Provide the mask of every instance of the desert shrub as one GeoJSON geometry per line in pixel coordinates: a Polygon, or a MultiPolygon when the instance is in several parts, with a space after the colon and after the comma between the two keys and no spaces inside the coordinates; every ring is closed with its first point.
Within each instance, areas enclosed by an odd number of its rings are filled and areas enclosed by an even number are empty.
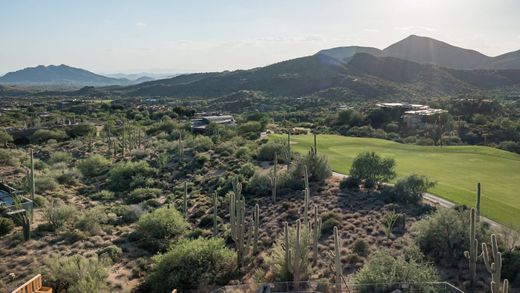
{"type": "Polygon", "coordinates": [[[85,177],[90,178],[98,176],[106,172],[111,164],[110,160],[109,160],[104,157],[100,155],[94,155],[80,161],[77,166],[80,171],[85,177]]]}
{"type": "Polygon", "coordinates": [[[355,190],[359,190],[361,182],[361,180],[357,177],[353,176],[349,176],[345,178],[340,182],[340,188],[342,189],[355,190]]]}
{"type": "Polygon", "coordinates": [[[363,267],[357,273],[353,279],[354,283],[360,285],[360,292],[389,292],[394,289],[398,289],[399,283],[414,283],[413,291],[422,292],[436,292],[434,285],[427,283],[432,282],[438,282],[440,278],[435,268],[429,264],[424,263],[420,260],[414,259],[406,259],[401,256],[396,257],[392,256],[391,251],[385,250],[379,250],[372,253],[363,267]],[[389,288],[390,284],[395,284],[396,288],[389,288]]]}
{"type": "Polygon", "coordinates": [[[519,153],[520,153],[520,142],[508,141],[503,141],[502,143],[501,141],[498,147],[501,149],[512,152],[519,153]]]}
{"type": "Polygon", "coordinates": [[[117,262],[120,261],[123,254],[123,250],[119,247],[115,245],[111,245],[101,249],[97,252],[98,256],[102,258],[108,258],[112,260],[113,262],[117,262]]]}
{"type": "Polygon", "coordinates": [[[293,171],[295,177],[303,178],[304,174],[304,167],[306,167],[310,181],[315,181],[320,182],[326,179],[332,175],[331,169],[328,163],[327,157],[323,155],[318,155],[311,151],[307,155],[300,159],[296,161],[293,171]]]}
{"type": "Polygon", "coordinates": [[[131,151],[131,156],[133,160],[141,160],[147,158],[151,153],[151,151],[147,149],[135,149],[131,151]]]}
{"type": "Polygon", "coordinates": [[[48,191],[53,191],[57,189],[58,188],[58,184],[55,180],[54,178],[46,176],[37,176],[34,181],[35,185],[35,191],[40,194],[45,192],[48,191]]]}
{"type": "MultiPolygon", "coordinates": [[[[464,251],[468,249],[469,245],[469,210],[465,209],[459,209],[451,208],[449,209],[440,209],[417,222],[412,227],[413,234],[416,243],[425,255],[437,260],[442,258],[455,261],[464,258],[464,251]]],[[[489,232],[488,226],[479,221],[476,228],[477,240],[481,243],[489,239],[489,232]]]]}
{"type": "Polygon", "coordinates": [[[520,288],[520,250],[514,250],[512,251],[504,252],[502,255],[503,260],[502,265],[502,278],[509,280],[510,284],[513,288],[520,288]]]}
{"type": "Polygon", "coordinates": [[[20,152],[18,152],[13,150],[5,149],[1,149],[0,147],[0,165],[5,166],[17,166],[21,163],[19,158],[20,152]]]}
{"type": "Polygon", "coordinates": [[[182,216],[180,212],[173,208],[159,208],[150,213],[143,214],[139,219],[137,223],[137,230],[151,240],[152,247],[161,250],[165,248],[169,241],[176,238],[185,233],[189,225],[182,216]]]}
{"type": "Polygon", "coordinates": [[[435,182],[430,181],[426,176],[414,174],[399,180],[395,185],[391,187],[384,187],[381,193],[384,198],[389,202],[408,203],[418,203],[422,198],[423,193],[427,192],[428,189],[435,186],[435,182]]]}
{"type": "Polygon", "coordinates": [[[12,220],[8,218],[0,217],[0,236],[3,236],[8,234],[14,229],[15,225],[15,224],[12,220]]]}
{"type": "Polygon", "coordinates": [[[115,197],[114,192],[107,190],[102,190],[92,195],[91,196],[92,199],[101,200],[113,200],[115,197]]]}
{"type": "Polygon", "coordinates": [[[392,158],[383,158],[378,155],[374,152],[363,152],[358,155],[354,160],[351,167],[350,172],[349,170],[350,175],[358,178],[365,181],[365,187],[367,187],[366,183],[373,183],[377,184],[381,182],[386,182],[396,177],[395,168],[395,160],[392,158]]]}
{"type": "Polygon", "coordinates": [[[441,141],[442,144],[445,145],[461,145],[462,143],[462,141],[460,137],[455,135],[451,135],[447,136],[442,136],[441,141]]]}
{"type": "Polygon", "coordinates": [[[409,144],[415,144],[416,142],[416,136],[409,136],[403,139],[403,141],[404,143],[409,144]]]}
{"type": "Polygon", "coordinates": [[[213,146],[213,142],[210,137],[201,135],[199,135],[195,137],[192,142],[192,146],[196,151],[203,152],[210,150],[213,146]]]}
{"type": "Polygon", "coordinates": [[[268,173],[264,172],[260,170],[256,170],[253,175],[249,180],[249,181],[245,190],[246,193],[249,194],[257,196],[266,196],[270,194],[271,194],[271,180],[268,173]]]}
{"type": "Polygon", "coordinates": [[[107,283],[109,260],[95,256],[88,258],[78,255],[67,257],[57,255],[53,255],[45,260],[46,278],[54,285],[54,289],[58,292],[80,293],[87,292],[110,292],[107,283]]]}
{"type": "Polygon", "coordinates": [[[120,163],[113,168],[109,172],[108,181],[108,185],[109,189],[115,192],[122,192],[131,190],[137,187],[145,187],[150,185],[149,181],[146,179],[150,176],[155,175],[157,170],[149,166],[147,162],[142,161],[140,162],[126,162],[120,163]]]}
{"type": "Polygon", "coordinates": [[[105,211],[102,207],[95,207],[90,209],[85,212],[82,212],[80,216],[75,223],[75,227],[80,230],[90,235],[94,235],[98,234],[102,232],[102,225],[109,221],[108,217],[105,211]]]}
{"type": "Polygon", "coordinates": [[[322,225],[321,232],[324,234],[331,234],[333,231],[334,226],[336,226],[339,228],[341,227],[341,223],[342,219],[341,215],[339,213],[331,212],[327,212],[322,215],[322,220],[323,224],[322,225]]]}
{"type": "Polygon", "coordinates": [[[197,165],[198,166],[202,166],[211,159],[209,154],[205,153],[198,153],[194,155],[194,160],[197,165]]]}
{"type": "Polygon", "coordinates": [[[48,202],[48,200],[43,196],[39,195],[35,195],[34,199],[34,203],[36,207],[43,207],[47,206],[48,202]]]}
{"type": "Polygon", "coordinates": [[[364,256],[368,255],[369,249],[369,245],[367,241],[363,239],[358,239],[354,242],[353,247],[353,252],[360,256],[364,256]]]}
{"type": "Polygon", "coordinates": [[[255,168],[254,164],[248,162],[242,165],[239,171],[239,174],[243,175],[244,177],[249,178],[254,175],[256,167],[255,168]]]}
{"type": "Polygon", "coordinates": [[[159,197],[162,192],[162,190],[161,189],[153,188],[137,188],[130,192],[130,193],[126,199],[129,203],[139,203],[149,199],[155,198],[159,197]]]}
{"type": "Polygon", "coordinates": [[[72,205],[68,205],[60,199],[53,199],[43,210],[43,217],[48,223],[52,230],[57,230],[63,228],[66,224],[74,222],[77,216],[78,212],[76,208],[72,205]]]}
{"type": "MultiPolygon", "coordinates": [[[[293,281],[294,277],[292,272],[288,270],[285,264],[285,232],[279,234],[270,252],[270,257],[266,260],[272,269],[273,277],[274,281],[281,282],[293,281]]],[[[311,263],[308,255],[308,251],[304,248],[309,246],[310,237],[308,228],[302,227],[300,231],[302,243],[300,243],[302,248],[299,255],[292,255],[293,262],[297,256],[300,266],[300,281],[308,280],[312,271],[311,263]]],[[[289,227],[288,231],[289,247],[290,250],[295,251],[296,239],[296,227],[289,227]]]]}
{"type": "Polygon", "coordinates": [[[3,128],[0,128],[0,146],[8,147],[7,146],[8,143],[13,141],[13,137],[3,128]]]}
{"type": "Polygon", "coordinates": [[[96,133],[96,129],[94,125],[86,124],[80,124],[72,126],[68,129],[67,133],[70,137],[74,138],[86,136],[91,136],[95,134],[96,133]]]}
{"type": "Polygon", "coordinates": [[[169,117],[168,116],[164,116],[160,121],[153,124],[150,127],[146,132],[146,133],[150,135],[154,135],[160,132],[171,133],[176,129],[180,129],[180,125],[178,124],[169,117]]]}
{"type": "Polygon", "coordinates": [[[157,255],[153,259],[154,265],[154,269],[144,282],[148,292],[169,293],[175,288],[184,291],[200,288],[205,288],[211,284],[222,285],[227,284],[233,276],[235,268],[235,260],[236,254],[231,250],[226,247],[224,241],[218,238],[204,239],[206,238],[200,238],[189,240],[182,240],[178,243],[172,246],[170,250],[164,254],[157,255]]]}
{"type": "Polygon", "coordinates": [[[66,185],[72,185],[76,184],[79,180],[81,176],[80,172],[77,169],[64,167],[64,163],[57,163],[52,167],[51,174],[52,176],[58,183],[66,185]]]}
{"type": "Polygon", "coordinates": [[[258,154],[257,156],[259,160],[266,161],[270,161],[274,160],[274,154],[277,153],[278,158],[282,158],[284,153],[288,150],[285,144],[278,142],[267,142],[259,147],[258,150],[258,154]]]}
{"type": "Polygon", "coordinates": [[[237,151],[236,154],[235,154],[237,158],[241,159],[248,160],[251,158],[251,152],[249,148],[245,146],[241,146],[237,151]]]}
{"type": "Polygon", "coordinates": [[[73,159],[71,154],[67,152],[63,152],[57,151],[59,152],[54,152],[52,153],[47,161],[48,164],[53,165],[57,163],[64,163],[69,164],[71,163],[73,159]]]}
{"type": "Polygon", "coordinates": [[[67,135],[64,131],[60,130],[56,130],[38,129],[31,137],[31,141],[35,143],[41,143],[46,142],[52,139],[52,140],[61,141],[66,139],[67,135]]]}
{"type": "Polygon", "coordinates": [[[229,156],[233,154],[234,154],[237,149],[237,145],[232,141],[225,141],[227,142],[220,143],[220,144],[216,146],[215,151],[221,155],[224,156],[229,156]]]}

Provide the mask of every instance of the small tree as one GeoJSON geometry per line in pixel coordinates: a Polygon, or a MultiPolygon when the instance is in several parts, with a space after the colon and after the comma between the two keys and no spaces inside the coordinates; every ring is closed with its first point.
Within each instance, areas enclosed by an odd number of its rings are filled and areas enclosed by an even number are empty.
{"type": "Polygon", "coordinates": [[[80,161],[77,166],[83,176],[89,178],[101,175],[109,169],[111,162],[107,159],[100,155],[94,155],[80,161]]]}
{"type": "Polygon", "coordinates": [[[350,175],[358,178],[364,181],[366,187],[370,187],[375,184],[379,184],[383,182],[386,182],[396,177],[395,166],[395,160],[392,158],[383,158],[378,155],[374,152],[363,152],[358,155],[354,160],[351,167],[350,172],[349,170],[350,175]]]}
{"type": "Polygon", "coordinates": [[[185,233],[189,225],[184,219],[182,214],[173,208],[159,208],[150,213],[145,214],[141,216],[137,224],[137,230],[150,240],[155,242],[154,248],[163,249],[166,247],[169,241],[185,233]]]}
{"type": "Polygon", "coordinates": [[[13,137],[8,133],[7,132],[5,129],[1,128],[0,131],[0,145],[2,145],[6,148],[8,143],[13,141],[13,137]]]}
{"type": "Polygon", "coordinates": [[[435,187],[435,182],[430,181],[426,176],[414,174],[399,180],[393,187],[390,187],[382,192],[383,195],[387,197],[388,200],[392,202],[407,203],[418,203],[422,199],[422,195],[430,188],[435,187]]]}

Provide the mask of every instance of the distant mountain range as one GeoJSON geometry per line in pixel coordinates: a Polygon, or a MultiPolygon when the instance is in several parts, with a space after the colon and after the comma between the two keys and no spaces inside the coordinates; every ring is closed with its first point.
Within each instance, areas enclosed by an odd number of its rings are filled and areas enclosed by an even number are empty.
{"type": "Polygon", "coordinates": [[[477,51],[458,47],[431,38],[412,35],[382,50],[376,48],[366,47],[340,47],[320,51],[318,54],[323,54],[334,58],[343,61],[351,57],[356,53],[367,53],[379,57],[392,57],[424,64],[436,65],[448,68],[465,70],[486,69],[520,69],[520,50],[508,53],[495,57],[487,56],[477,51]]]}
{"type": "Polygon", "coordinates": [[[91,95],[113,94],[127,96],[219,97],[244,90],[260,91],[272,95],[294,96],[313,95],[338,98],[387,99],[391,98],[439,96],[488,92],[520,93],[520,51],[513,52],[494,57],[484,55],[476,51],[457,47],[429,38],[412,35],[382,50],[376,48],[355,46],[334,48],[320,51],[313,55],[285,61],[262,67],[247,70],[186,74],[168,78],[133,84],[127,79],[100,76],[90,72],[65,66],[39,67],[8,74],[0,79],[0,83],[7,81],[19,80],[35,82],[62,82],[73,81],[93,85],[120,85],[106,88],[90,88],[68,93],[91,95]],[[60,74],[55,73],[59,67],[60,74]]]}
{"type": "Polygon", "coordinates": [[[169,79],[158,80],[114,89],[117,94],[135,96],[171,96],[184,97],[197,96],[216,97],[242,90],[251,90],[260,91],[273,95],[297,96],[318,94],[316,95],[368,98],[434,96],[463,94],[497,90],[518,92],[520,88],[520,53],[514,52],[495,57],[489,57],[472,50],[459,48],[430,38],[413,35],[382,50],[376,48],[355,46],[334,48],[320,51],[314,55],[290,60],[255,69],[183,75],[169,79]]]}
{"type": "Polygon", "coordinates": [[[47,66],[39,65],[41,66],[27,68],[13,72],[10,72],[0,78],[0,84],[23,85],[65,85],[88,86],[128,85],[138,83],[149,81],[154,79],[150,77],[141,76],[136,79],[120,78],[109,77],[93,73],[84,69],[76,68],[61,64],[60,66],[51,65],[47,66]]]}

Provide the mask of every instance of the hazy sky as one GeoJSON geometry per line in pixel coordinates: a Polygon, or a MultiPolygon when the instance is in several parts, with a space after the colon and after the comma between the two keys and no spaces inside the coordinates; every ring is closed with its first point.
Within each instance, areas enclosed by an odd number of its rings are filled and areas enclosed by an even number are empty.
{"type": "Polygon", "coordinates": [[[265,65],[286,59],[312,54],[321,49],[338,46],[361,45],[383,48],[411,34],[429,36],[458,46],[471,48],[492,56],[520,49],[520,0],[361,0],[357,1],[323,0],[221,0],[191,1],[73,0],[18,0],[0,2],[0,74],[26,67],[42,64],[65,64],[103,73],[151,71],[158,72],[184,72],[244,69],[265,65]]]}

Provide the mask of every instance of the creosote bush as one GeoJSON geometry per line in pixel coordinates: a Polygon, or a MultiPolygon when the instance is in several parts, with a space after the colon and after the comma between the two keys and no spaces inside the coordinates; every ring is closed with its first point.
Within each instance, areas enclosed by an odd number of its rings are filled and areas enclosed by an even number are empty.
{"type": "Polygon", "coordinates": [[[82,293],[85,292],[109,292],[107,281],[108,274],[106,269],[109,265],[109,260],[95,256],[88,258],[78,255],[74,255],[69,257],[54,255],[45,260],[46,280],[50,281],[57,292],[82,293]]]}
{"type": "Polygon", "coordinates": [[[47,191],[53,191],[57,189],[58,188],[58,184],[55,180],[54,178],[47,176],[37,176],[35,179],[35,189],[36,193],[43,193],[47,191]]]}
{"type": "Polygon", "coordinates": [[[43,210],[43,218],[48,222],[49,226],[52,230],[57,230],[62,228],[68,223],[73,223],[77,216],[78,212],[76,208],[72,205],[68,205],[60,199],[54,199],[48,204],[47,204],[43,210]]]}
{"type": "Polygon", "coordinates": [[[114,167],[109,171],[108,184],[109,189],[115,192],[121,192],[133,190],[134,188],[141,187],[146,187],[153,183],[149,179],[157,173],[157,170],[151,167],[150,167],[148,163],[144,161],[138,162],[126,162],[120,163],[114,167]]]}
{"type": "MultiPolygon", "coordinates": [[[[464,251],[469,248],[469,209],[460,208],[442,208],[431,214],[417,222],[412,226],[412,230],[416,244],[426,256],[436,260],[440,258],[451,261],[456,261],[464,258],[464,251]]],[[[490,238],[488,225],[478,222],[476,229],[476,233],[479,243],[483,243],[490,238]]]]}
{"type": "Polygon", "coordinates": [[[159,197],[159,196],[162,192],[162,190],[157,188],[138,188],[133,190],[132,190],[126,199],[129,203],[138,203],[151,199],[159,197]]]}
{"type": "Polygon", "coordinates": [[[169,242],[170,241],[180,236],[186,232],[189,225],[180,213],[176,209],[163,207],[155,210],[153,212],[144,214],[140,217],[137,223],[137,231],[139,232],[151,241],[152,249],[164,250],[169,242]]]}
{"type": "Polygon", "coordinates": [[[372,253],[363,267],[354,277],[353,282],[358,285],[361,292],[383,292],[388,292],[398,288],[399,283],[415,283],[413,289],[419,292],[436,292],[435,287],[427,282],[438,282],[440,278],[435,268],[419,259],[407,259],[403,256],[393,257],[390,250],[379,250],[372,253]],[[396,288],[389,288],[390,284],[395,284],[396,288]]]}
{"type": "Polygon", "coordinates": [[[219,238],[198,238],[189,240],[185,239],[180,241],[172,246],[167,253],[157,255],[153,259],[154,264],[153,270],[146,280],[142,290],[144,292],[170,293],[173,289],[177,289],[183,292],[200,288],[207,288],[208,285],[222,285],[227,284],[234,274],[236,262],[236,253],[226,247],[224,241],[219,238]]]}
{"type": "Polygon", "coordinates": [[[0,217],[0,236],[3,236],[8,234],[14,229],[15,225],[15,224],[11,219],[7,218],[0,217]]]}
{"type": "Polygon", "coordinates": [[[75,223],[75,227],[81,231],[86,233],[90,235],[94,235],[98,234],[102,232],[102,225],[108,223],[108,217],[103,207],[99,206],[90,209],[85,212],[82,212],[78,219],[75,223]]]}
{"type": "Polygon", "coordinates": [[[423,193],[427,192],[428,189],[434,187],[435,183],[431,181],[425,176],[421,175],[414,174],[399,180],[394,186],[385,186],[382,191],[382,195],[387,201],[391,202],[406,203],[410,203],[417,204],[422,198],[423,193]]]}
{"type": "Polygon", "coordinates": [[[98,176],[106,172],[110,166],[111,162],[103,156],[99,155],[94,155],[80,161],[77,166],[84,177],[90,178],[98,176]]]}

